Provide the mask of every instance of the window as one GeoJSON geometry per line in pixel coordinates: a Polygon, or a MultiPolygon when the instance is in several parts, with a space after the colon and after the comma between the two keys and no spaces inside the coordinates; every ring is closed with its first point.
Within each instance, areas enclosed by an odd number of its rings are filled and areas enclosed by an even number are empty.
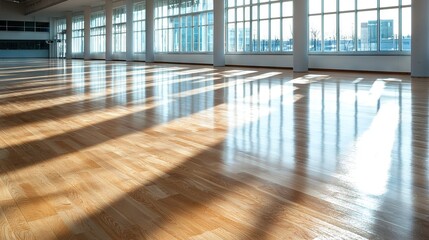
{"type": "Polygon", "coordinates": [[[66,19],[59,19],[54,23],[56,23],[55,34],[55,38],[57,41],[57,57],[64,58],[66,55],[66,19]]]}
{"type": "Polygon", "coordinates": [[[49,22],[35,22],[36,26],[35,30],[37,31],[35,32],[49,32],[50,30],[50,26],[49,22]]]}
{"type": "Polygon", "coordinates": [[[106,27],[105,16],[104,12],[100,11],[102,12],[96,12],[91,15],[90,32],[90,46],[91,52],[96,53],[103,53],[105,52],[106,44],[106,27]]]}
{"type": "Polygon", "coordinates": [[[394,51],[411,51],[411,0],[405,0],[399,1],[397,0],[309,0],[309,50],[312,52],[361,52],[394,51]]]}
{"type": "Polygon", "coordinates": [[[146,11],[145,6],[146,8],[145,2],[140,2],[135,4],[134,3],[133,24],[133,32],[134,30],[133,36],[134,52],[137,53],[141,53],[145,52],[145,28],[146,30],[145,21],[146,11]]]}
{"type": "Polygon", "coordinates": [[[45,22],[19,21],[12,21],[0,20],[0,31],[14,31],[39,32],[48,32],[50,31],[49,26],[49,22],[45,22]]]}
{"type": "Polygon", "coordinates": [[[161,0],[155,2],[155,36],[156,40],[155,45],[155,50],[158,52],[213,52],[213,0],[161,0]]]}
{"type": "Polygon", "coordinates": [[[74,16],[72,20],[72,53],[83,53],[84,51],[84,17],[82,16],[74,16]]]}
{"type": "Polygon", "coordinates": [[[25,22],[21,21],[8,21],[8,31],[25,31],[25,22]]]}
{"type": "Polygon", "coordinates": [[[117,8],[113,9],[113,22],[112,20],[113,26],[113,52],[126,52],[126,11],[125,6],[124,6],[117,8]]]}
{"type": "Polygon", "coordinates": [[[30,22],[26,21],[25,24],[25,31],[28,32],[34,32],[35,30],[35,22],[30,22]]]}
{"type": "Polygon", "coordinates": [[[0,21],[0,31],[6,31],[7,29],[7,21],[1,20],[0,21]]]}
{"type": "Polygon", "coordinates": [[[227,2],[227,9],[226,13],[227,21],[226,26],[227,52],[289,52],[293,50],[293,0],[233,0],[227,2]]]}

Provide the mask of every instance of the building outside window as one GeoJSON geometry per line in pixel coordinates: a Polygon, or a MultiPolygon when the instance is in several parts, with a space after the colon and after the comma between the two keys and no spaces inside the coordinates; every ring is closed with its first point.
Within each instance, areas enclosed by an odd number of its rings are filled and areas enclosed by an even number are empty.
{"type": "Polygon", "coordinates": [[[104,53],[106,48],[106,28],[105,13],[102,11],[98,12],[96,12],[91,15],[90,32],[90,48],[92,53],[104,53]]]}
{"type": "Polygon", "coordinates": [[[122,52],[126,52],[126,10],[125,6],[121,6],[121,7],[113,9],[113,19],[112,23],[113,29],[113,52],[116,53],[122,52]]]}
{"type": "Polygon", "coordinates": [[[134,4],[133,19],[133,31],[134,31],[133,35],[134,53],[141,53],[145,52],[145,43],[146,35],[145,37],[146,32],[145,31],[146,27],[145,25],[146,9],[146,5],[144,0],[143,2],[139,2],[134,4]]]}
{"type": "Polygon", "coordinates": [[[411,0],[309,0],[309,48],[310,52],[366,52],[389,51],[411,51],[411,0]]]}
{"type": "Polygon", "coordinates": [[[82,16],[76,16],[72,18],[72,53],[83,53],[84,51],[84,17],[82,16]]]}
{"type": "Polygon", "coordinates": [[[155,38],[157,39],[155,43],[155,50],[158,52],[213,52],[213,0],[161,0],[155,2],[155,38]]]}
{"type": "Polygon", "coordinates": [[[231,53],[236,52],[291,52],[293,49],[293,0],[232,0],[226,2],[227,7],[227,11],[226,15],[227,19],[226,27],[227,51],[231,53]]]}

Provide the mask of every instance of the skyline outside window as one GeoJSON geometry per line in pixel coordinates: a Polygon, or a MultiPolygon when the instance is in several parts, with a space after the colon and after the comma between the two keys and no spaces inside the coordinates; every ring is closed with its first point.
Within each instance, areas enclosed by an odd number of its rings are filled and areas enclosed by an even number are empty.
{"type": "Polygon", "coordinates": [[[392,52],[397,51],[411,51],[411,0],[405,0],[401,1],[402,5],[398,0],[309,0],[309,51],[312,52],[367,52],[388,51],[392,52]]]}

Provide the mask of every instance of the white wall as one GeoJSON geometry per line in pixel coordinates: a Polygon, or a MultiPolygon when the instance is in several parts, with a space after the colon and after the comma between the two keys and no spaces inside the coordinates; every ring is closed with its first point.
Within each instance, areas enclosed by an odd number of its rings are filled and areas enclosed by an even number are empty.
{"type": "Polygon", "coordinates": [[[155,62],[159,62],[180,63],[185,63],[204,64],[212,64],[213,62],[213,55],[211,54],[165,54],[155,53],[155,62]]]}
{"type": "Polygon", "coordinates": [[[386,56],[382,56],[374,55],[369,56],[351,55],[309,55],[309,65],[310,69],[322,69],[345,70],[370,71],[400,72],[409,73],[411,70],[411,55],[386,56]]]}
{"type": "MultiPolygon", "coordinates": [[[[390,55],[386,56],[378,55],[365,56],[361,55],[316,55],[314,54],[309,56],[309,65],[310,69],[348,70],[357,71],[376,71],[409,73],[411,69],[411,55],[390,55]]],[[[282,55],[278,54],[268,55],[255,54],[257,55],[237,54],[226,54],[226,65],[247,66],[266,67],[293,68],[293,55],[282,55]]],[[[213,54],[163,54],[157,53],[155,56],[155,62],[183,63],[212,64],[213,60],[213,54]]]]}
{"type": "MultiPolygon", "coordinates": [[[[390,55],[386,56],[378,55],[365,56],[361,55],[318,55],[314,54],[309,56],[309,65],[310,69],[348,70],[369,71],[401,72],[408,73],[411,69],[411,55],[395,55],[397,56],[390,55]]],[[[293,55],[262,55],[228,54],[226,57],[226,64],[229,65],[250,66],[292,68],[293,66],[293,55]]]]}
{"type": "Polygon", "coordinates": [[[226,65],[248,66],[269,67],[292,68],[293,64],[293,56],[288,54],[289,55],[282,55],[276,54],[268,55],[256,54],[258,55],[238,54],[229,54],[225,56],[226,65]]]}
{"type": "Polygon", "coordinates": [[[104,60],[105,58],[105,53],[91,53],[90,55],[91,59],[100,60],[104,60]]]}
{"type": "Polygon", "coordinates": [[[123,53],[112,53],[112,60],[126,60],[126,54],[125,52],[123,53]]]}
{"type": "Polygon", "coordinates": [[[133,59],[136,61],[145,61],[146,58],[144,57],[146,57],[145,54],[142,54],[134,53],[133,59]]]}
{"type": "Polygon", "coordinates": [[[82,53],[73,53],[72,56],[72,58],[81,59],[85,58],[84,57],[84,54],[82,53]]]}
{"type": "Polygon", "coordinates": [[[48,58],[49,56],[49,51],[47,50],[0,50],[0,58],[48,58]]]}
{"type": "Polygon", "coordinates": [[[46,40],[50,39],[50,34],[46,32],[22,32],[8,31],[10,32],[4,31],[0,31],[0,40],[46,40]]]}

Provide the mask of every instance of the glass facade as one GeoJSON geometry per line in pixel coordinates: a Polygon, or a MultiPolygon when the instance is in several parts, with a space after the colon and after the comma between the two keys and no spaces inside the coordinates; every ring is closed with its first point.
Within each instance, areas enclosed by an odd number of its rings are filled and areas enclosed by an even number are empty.
{"type": "Polygon", "coordinates": [[[92,53],[104,53],[106,48],[106,24],[105,13],[102,11],[98,12],[96,12],[91,15],[90,32],[90,48],[92,53]]]}
{"type": "Polygon", "coordinates": [[[55,38],[57,41],[57,57],[64,58],[66,57],[66,19],[59,19],[54,23],[56,23],[55,34],[55,38]]]}
{"type": "MultiPolygon", "coordinates": [[[[307,0],[309,4],[308,18],[309,22],[309,41],[308,48],[311,53],[368,53],[388,52],[409,54],[411,47],[411,0],[307,0]]],[[[264,54],[281,53],[293,53],[293,0],[230,0],[225,2],[225,43],[226,53],[264,54]]],[[[214,17],[213,6],[214,0],[160,0],[155,2],[154,11],[154,51],[160,53],[209,53],[213,51],[214,17]]],[[[133,52],[139,54],[146,52],[146,0],[137,0],[133,5],[132,13],[133,17],[133,52]]],[[[124,5],[113,9],[112,30],[112,53],[126,53],[127,10],[124,5]]],[[[90,45],[91,53],[104,53],[106,49],[106,19],[104,10],[91,13],[90,28],[90,45]]],[[[76,54],[84,53],[84,17],[80,15],[72,17],[72,52],[76,54]]],[[[54,35],[57,40],[56,45],[58,57],[65,57],[66,45],[66,19],[57,19],[54,26],[54,35]]],[[[0,27],[7,24],[0,20],[0,27]]]]}
{"type": "Polygon", "coordinates": [[[226,17],[227,21],[226,26],[227,52],[289,52],[293,50],[293,0],[232,0],[226,2],[227,7],[226,12],[226,17]]]}
{"type": "Polygon", "coordinates": [[[411,51],[411,0],[309,0],[309,50],[312,52],[366,52],[389,51],[411,51]]]}
{"type": "Polygon", "coordinates": [[[155,52],[213,52],[213,0],[160,0],[155,2],[155,52]]]}
{"type": "Polygon", "coordinates": [[[115,53],[122,52],[126,52],[126,10],[125,6],[124,6],[117,8],[113,9],[113,22],[112,20],[113,28],[113,32],[112,30],[113,38],[113,52],[115,53]]]}
{"type": "Polygon", "coordinates": [[[146,5],[144,1],[142,2],[136,3],[134,4],[133,19],[133,43],[134,47],[133,49],[134,53],[141,53],[145,52],[145,47],[146,31],[145,33],[146,25],[145,27],[146,21],[145,23],[146,15],[146,5]]]}
{"type": "Polygon", "coordinates": [[[72,53],[83,53],[84,51],[84,17],[82,16],[76,16],[72,18],[72,53]]]}

